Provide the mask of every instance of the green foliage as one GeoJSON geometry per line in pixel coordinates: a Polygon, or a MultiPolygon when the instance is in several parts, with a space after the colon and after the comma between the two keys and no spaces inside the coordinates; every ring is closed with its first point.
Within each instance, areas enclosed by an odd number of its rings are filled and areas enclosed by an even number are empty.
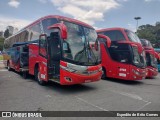
{"type": "Polygon", "coordinates": [[[3,60],[3,55],[0,55],[0,60],[3,60]]]}
{"type": "Polygon", "coordinates": [[[141,38],[146,39],[151,41],[151,43],[156,45],[156,44],[160,43],[159,39],[160,41],[160,22],[156,22],[156,24],[154,26],[149,24],[144,25],[140,26],[139,27],[137,31],[138,36],[141,38]]]}
{"type": "Polygon", "coordinates": [[[12,35],[9,33],[9,29],[6,29],[4,33],[4,37],[7,38],[12,35]]]}
{"type": "Polygon", "coordinates": [[[2,51],[3,50],[4,38],[0,37],[0,51],[2,51]]]}

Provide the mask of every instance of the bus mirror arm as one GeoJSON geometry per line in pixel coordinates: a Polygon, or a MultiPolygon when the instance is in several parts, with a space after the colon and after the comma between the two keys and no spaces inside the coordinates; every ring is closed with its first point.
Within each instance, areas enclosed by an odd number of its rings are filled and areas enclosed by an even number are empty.
{"type": "Polygon", "coordinates": [[[39,40],[42,39],[48,40],[47,39],[47,35],[46,34],[42,34],[39,36],[39,40]]]}
{"type": "Polygon", "coordinates": [[[138,52],[140,55],[143,51],[143,46],[142,48],[141,44],[137,44],[135,45],[136,44],[132,44],[130,45],[134,46],[138,48],[138,52]]]}
{"type": "Polygon", "coordinates": [[[60,30],[60,34],[62,39],[65,40],[67,39],[67,27],[62,23],[56,23],[58,24],[54,24],[48,27],[49,30],[54,29],[59,29],[60,30]]]}
{"type": "Polygon", "coordinates": [[[111,45],[111,39],[107,36],[100,34],[98,34],[98,38],[101,38],[106,40],[107,47],[109,48],[111,45]]]}

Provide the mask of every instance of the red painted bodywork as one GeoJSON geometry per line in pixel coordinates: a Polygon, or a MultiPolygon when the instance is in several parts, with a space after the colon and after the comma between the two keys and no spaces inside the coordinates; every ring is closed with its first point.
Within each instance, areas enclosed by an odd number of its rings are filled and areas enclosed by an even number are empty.
{"type": "Polygon", "coordinates": [[[63,39],[67,39],[67,29],[65,25],[61,23],[58,23],[53,25],[48,27],[48,29],[52,29],[57,28],[61,30],[61,33],[60,31],[61,35],[62,40],[63,39]]]}
{"type": "MultiPolygon", "coordinates": [[[[158,75],[158,68],[153,67],[151,66],[147,66],[147,76],[145,76],[150,78],[158,75]]],[[[151,47],[147,46],[143,46],[145,51],[145,53],[147,53],[152,54],[157,60],[158,58],[158,56],[156,52],[153,47],[149,46],[151,47]]],[[[146,39],[146,41],[147,41],[147,40],[146,39]]]]}
{"type": "Polygon", "coordinates": [[[47,15],[49,16],[45,16],[39,19],[25,27],[24,29],[29,28],[36,24],[45,19],[52,18],[56,18],[62,20],[66,20],[67,21],[76,23],[90,28],[94,28],[93,27],[85,23],[78,20],[66,17],[57,15],[47,15]]]}
{"type": "MultiPolygon", "coordinates": [[[[73,73],[60,68],[60,77],[59,84],[64,85],[69,85],[85,83],[91,82],[98,81],[101,79],[102,72],[101,68],[101,64],[93,66],[87,66],[88,69],[87,70],[88,73],[91,72],[97,71],[97,72],[93,74],[89,74],[86,75],[77,73],[73,73]],[[71,81],[67,81],[65,78],[67,77],[71,79],[71,81]]],[[[30,43],[32,44],[28,44],[29,48],[29,64],[28,69],[29,74],[34,75],[35,70],[35,66],[38,65],[39,70],[40,74],[40,79],[45,81],[49,81],[48,68],[48,60],[50,59],[40,56],[39,53],[39,45],[36,43],[30,43]]],[[[29,28],[38,23],[42,20],[44,19],[51,18],[56,18],[61,20],[65,20],[79,24],[90,28],[94,28],[93,27],[87,24],[77,20],[60,16],[57,16],[51,15],[49,16],[43,17],[36,21],[24,28],[25,29],[29,28]]],[[[54,25],[49,27],[49,29],[58,28],[59,28],[61,33],[61,38],[64,39],[67,37],[67,32],[64,31],[67,31],[66,27],[64,26],[60,23],[54,25]]],[[[19,72],[20,72],[20,64],[15,65],[13,64],[11,58],[9,61],[11,65],[12,68],[19,72]]],[[[64,66],[65,67],[67,66],[67,62],[61,61],[60,64],[60,66],[64,66]]],[[[43,33],[42,35],[44,35],[43,33]]]]}
{"type": "MultiPolygon", "coordinates": [[[[83,83],[92,82],[100,80],[102,73],[103,72],[99,69],[101,69],[101,65],[96,65],[98,66],[88,66],[88,70],[86,71],[91,71],[100,70],[95,74],[91,75],[87,74],[89,75],[83,75],[70,72],[66,71],[62,69],[60,69],[60,84],[63,85],[68,85],[79,84],[83,83]],[[71,79],[72,79],[72,81],[68,81],[64,78],[67,77],[71,79]]],[[[30,44],[29,47],[29,73],[33,75],[34,75],[34,69],[36,64],[40,64],[39,65],[40,74],[42,74],[46,76],[45,79],[44,78],[40,78],[44,80],[45,81],[48,81],[48,76],[47,63],[47,59],[44,58],[38,55],[38,45],[34,44],[30,44]]],[[[60,64],[60,66],[64,66],[65,68],[67,66],[67,62],[61,61],[60,64]]]]}
{"type": "MultiPolygon", "coordinates": [[[[102,71],[99,69],[101,69],[101,65],[96,65],[98,66],[88,66],[88,70],[87,71],[93,72],[91,71],[100,70],[96,73],[91,75],[90,74],[86,75],[79,74],[66,71],[67,70],[60,69],[60,76],[61,74],[60,79],[60,83],[63,85],[68,85],[79,84],[84,83],[93,82],[97,81],[101,79],[102,71]],[[65,78],[69,78],[72,80],[70,81],[66,80],[65,78]]],[[[61,61],[60,65],[62,66],[64,65],[65,67],[67,63],[63,61],[61,61]]]]}
{"type": "MultiPolygon", "coordinates": [[[[145,67],[143,70],[143,68],[139,68],[131,64],[127,64],[116,61],[114,61],[106,50],[105,46],[103,45],[105,44],[101,44],[101,49],[102,63],[102,67],[105,68],[106,72],[106,76],[110,78],[114,78],[126,80],[141,80],[145,78],[146,76],[146,71],[145,67]],[[134,73],[136,72],[132,72],[135,71],[139,73],[137,74],[134,73]]],[[[107,28],[109,29],[105,29],[97,30],[97,33],[101,33],[101,32],[113,30],[117,30],[121,31],[121,32],[124,36],[126,40],[119,41],[120,44],[123,43],[138,47],[138,52],[140,52],[140,54],[143,50],[142,45],[139,43],[131,42],[128,38],[124,28],[107,28]]]]}

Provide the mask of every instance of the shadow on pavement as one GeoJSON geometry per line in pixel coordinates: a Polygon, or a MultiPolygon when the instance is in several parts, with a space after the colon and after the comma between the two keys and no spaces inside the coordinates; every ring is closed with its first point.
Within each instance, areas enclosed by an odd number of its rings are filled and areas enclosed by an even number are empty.
{"type": "MultiPolygon", "coordinates": [[[[69,86],[65,85],[61,85],[55,82],[50,81],[44,86],[40,86],[43,87],[47,90],[51,90],[56,92],[68,94],[72,94],[76,93],[74,94],[81,92],[92,91],[98,89],[96,88],[98,87],[89,85],[90,83],[83,84],[71,85],[67,85],[69,86]]],[[[28,80],[28,82],[37,82],[37,84],[39,83],[35,80],[34,76],[30,75],[29,74],[26,80],[28,80]]],[[[93,83],[96,84],[96,83],[97,82],[93,83]]]]}
{"type": "Polygon", "coordinates": [[[113,78],[105,78],[107,79],[102,79],[104,80],[117,83],[129,85],[139,85],[143,84],[143,80],[139,80],[135,81],[131,80],[133,81],[129,80],[126,80],[113,78]]]}
{"type": "Polygon", "coordinates": [[[51,81],[49,81],[48,85],[46,87],[50,89],[55,90],[59,92],[65,93],[69,93],[74,94],[75,93],[84,92],[96,90],[96,87],[90,86],[89,84],[91,83],[84,84],[70,85],[66,86],[62,85],[59,84],[51,81]]]}

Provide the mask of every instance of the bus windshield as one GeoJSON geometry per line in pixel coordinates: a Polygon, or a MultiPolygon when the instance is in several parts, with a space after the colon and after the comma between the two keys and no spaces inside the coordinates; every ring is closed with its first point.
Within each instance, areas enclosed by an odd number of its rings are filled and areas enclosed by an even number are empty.
{"type": "Polygon", "coordinates": [[[101,33],[107,36],[112,40],[110,41],[116,41],[125,40],[125,38],[121,31],[117,30],[113,30],[109,31],[105,31],[104,33],[101,33]]]}
{"type": "Polygon", "coordinates": [[[137,66],[138,67],[144,68],[146,65],[145,54],[144,50],[140,55],[138,52],[138,48],[136,47],[132,47],[133,53],[133,64],[137,66]]]}
{"type": "Polygon", "coordinates": [[[150,41],[143,39],[141,39],[141,42],[144,48],[145,47],[153,48],[151,43],[150,42],[150,41]]]}
{"type": "MultiPolygon", "coordinates": [[[[94,65],[99,63],[100,61],[100,47],[97,52],[96,50],[91,48],[92,44],[94,45],[97,39],[97,34],[95,30],[91,28],[84,27],[84,26],[69,22],[66,21],[62,22],[66,25],[68,33],[68,36],[67,40],[63,41],[63,57],[66,59],[73,60],[71,61],[78,62],[78,64],[87,65],[94,65]]],[[[99,44],[98,42],[98,46],[99,48],[99,44]]]]}
{"type": "Polygon", "coordinates": [[[127,30],[125,31],[130,41],[140,43],[141,45],[141,42],[138,36],[133,32],[131,31],[127,30]]]}

